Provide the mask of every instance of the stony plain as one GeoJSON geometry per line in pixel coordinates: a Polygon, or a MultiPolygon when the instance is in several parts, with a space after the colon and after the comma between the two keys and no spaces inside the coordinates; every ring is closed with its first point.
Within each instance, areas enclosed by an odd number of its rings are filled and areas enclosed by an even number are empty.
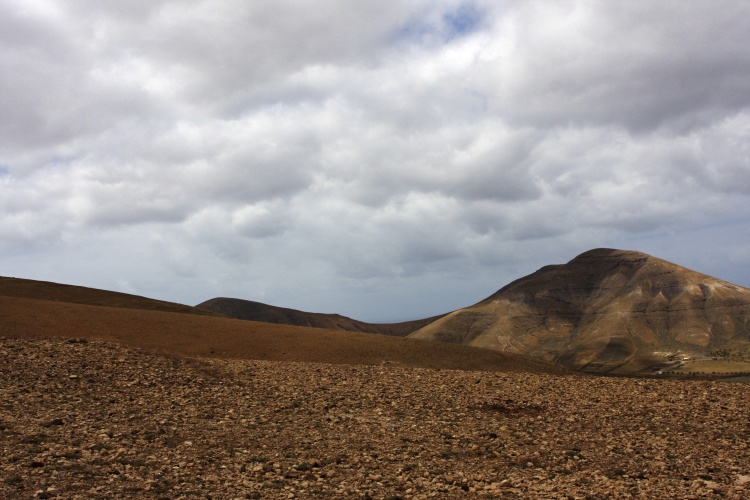
{"type": "Polygon", "coordinates": [[[364,366],[255,360],[223,360],[165,355],[111,343],[78,339],[1,339],[0,348],[0,496],[7,498],[414,498],[746,498],[750,493],[750,424],[749,387],[742,383],[690,380],[666,380],[513,372],[485,372],[414,368],[390,364],[364,366]]]}

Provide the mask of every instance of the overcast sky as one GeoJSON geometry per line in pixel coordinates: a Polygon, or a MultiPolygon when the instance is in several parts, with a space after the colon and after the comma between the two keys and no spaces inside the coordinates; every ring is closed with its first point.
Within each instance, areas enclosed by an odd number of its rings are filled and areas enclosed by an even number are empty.
{"type": "Polygon", "coordinates": [[[499,1],[317,1],[0,0],[0,274],[110,289],[190,304],[223,295],[316,312],[336,312],[373,323],[420,318],[476,303],[511,281],[548,264],[563,263],[591,248],[610,247],[642,251],[744,286],[750,286],[750,7],[747,0],[499,1]]]}

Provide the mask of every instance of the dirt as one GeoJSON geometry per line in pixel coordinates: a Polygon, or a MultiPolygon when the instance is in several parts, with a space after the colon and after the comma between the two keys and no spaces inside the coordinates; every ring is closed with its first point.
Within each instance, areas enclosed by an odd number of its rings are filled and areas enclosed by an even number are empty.
{"type": "Polygon", "coordinates": [[[69,339],[4,339],[0,339],[0,495],[5,498],[415,498],[746,498],[750,493],[750,427],[749,386],[745,384],[568,376],[515,372],[497,373],[408,368],[390,365],[361,366],[271,361],[202,359],[166,356],[110,343],[69,339]]]}

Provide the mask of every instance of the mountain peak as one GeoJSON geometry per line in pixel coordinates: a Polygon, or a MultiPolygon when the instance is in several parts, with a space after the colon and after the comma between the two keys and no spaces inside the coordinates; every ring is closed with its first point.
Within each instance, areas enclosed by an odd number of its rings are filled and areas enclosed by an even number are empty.
{"type": "Polygon", "coordinates": [[[583,252],[570,261],[570,263],[597,260],[606,260],[635,261],[641,261],[652,257],[647,254],[636,251],[605,248],[598,248],[583,252]]]}
{"type": "Polygon", "coordinates": [[[633,373],[662,365],[677,353],[706,356],[710,351],[728,346],[750,349],[750,290],[702,274],[640,252],[603,248],[583,252],[566,264],[546,266],[527,276],[514,281],[486,299],[470,307],[456,311],[414,333],[413,337],[461,343],[536,356],[580,370],[596,372],[633,373]]]}

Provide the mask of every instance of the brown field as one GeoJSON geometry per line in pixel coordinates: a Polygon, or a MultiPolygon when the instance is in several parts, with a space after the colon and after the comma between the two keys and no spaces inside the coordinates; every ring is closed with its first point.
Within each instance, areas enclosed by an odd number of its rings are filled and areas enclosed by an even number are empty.
{"type": "Polygon", "coordinates": [[[429,498],[747,498],[750,494],[750,385],[706,381],[606,378],[573,374],[542,364],[479,349],[368,334],[282,326],[152,309],[84,304],[7,295],[0,291],[0,498],[147,498],[151,499],[330,498],[424,499],[429,498]]]}
{"type": "Polygon", "coordinates": [[[670,373],[681,374],[691,373],[710,374],[728,374],[741,373],[745,374],[750,373],[750,361],[741,361],[716,359],[718,360],[704,360],[687,362],[679,367],[670,370],[670,373]]]}
{"type": "Polygon", "coordinates": [[[0,498],[171,498],[375,498],[379,499],[472,498],[746,498],[750,492],[750,413],[748,385],[700,381],[652,380],[512,372],[479,372],[410,368],[391,365],[372,366],[271,361],[199,359],[160,355],[111,343],[57,339],[0,339],[0,498]]]}

